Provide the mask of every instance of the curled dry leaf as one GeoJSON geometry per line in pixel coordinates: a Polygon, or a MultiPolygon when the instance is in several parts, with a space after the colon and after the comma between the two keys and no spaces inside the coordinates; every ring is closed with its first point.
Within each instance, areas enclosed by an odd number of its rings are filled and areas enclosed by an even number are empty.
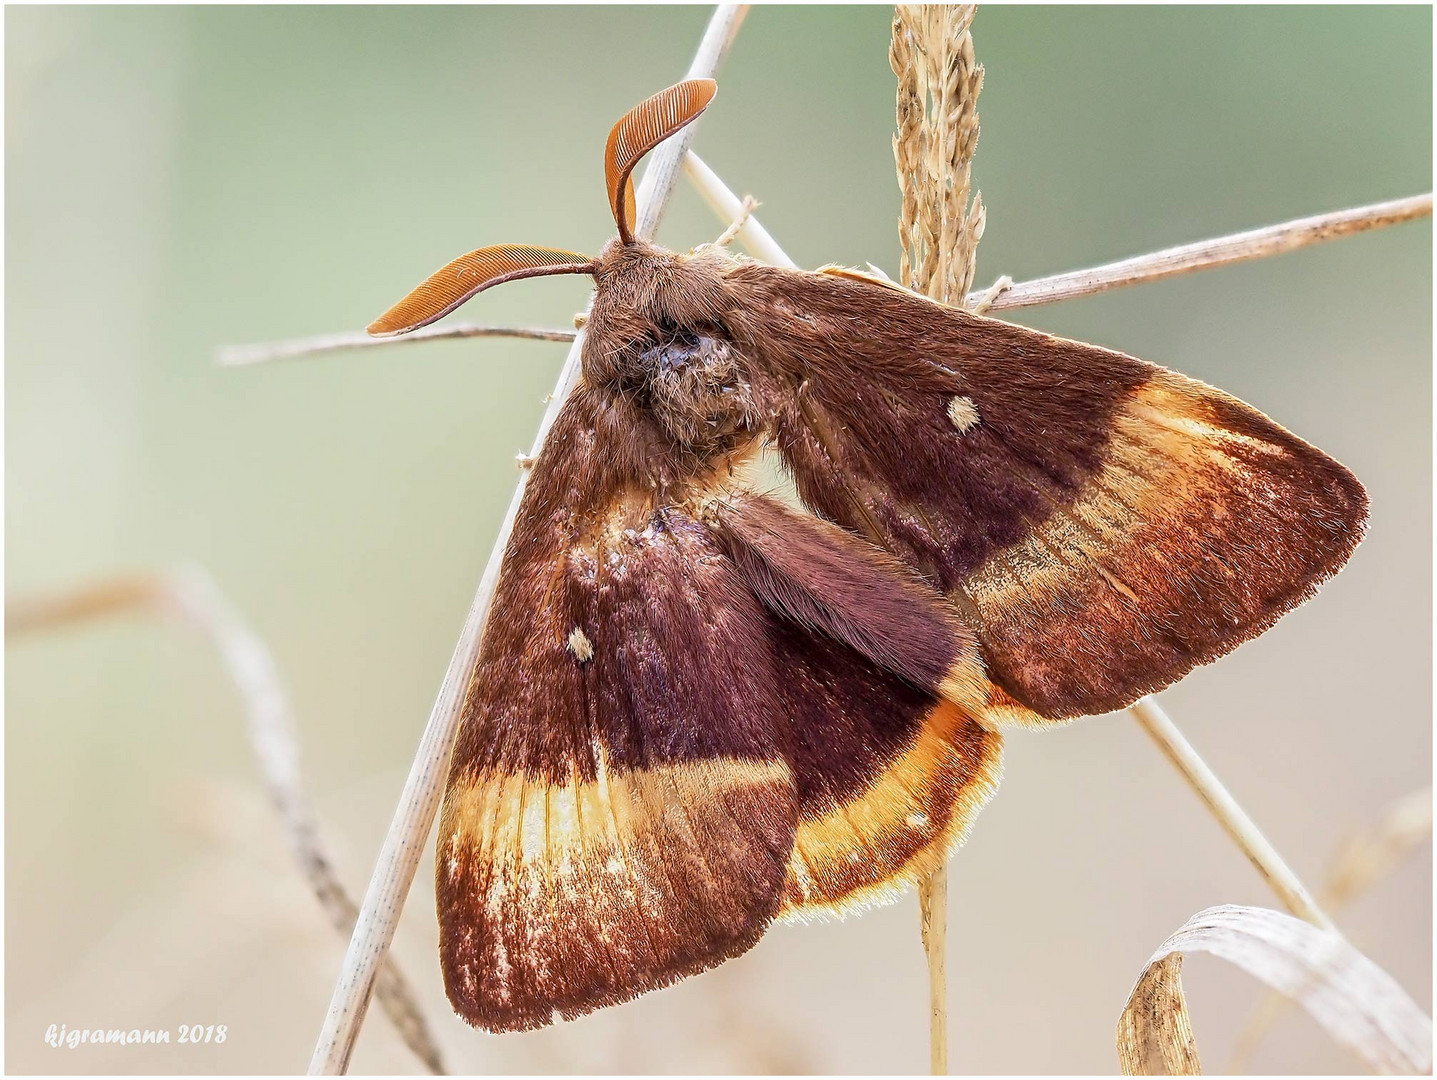
{"type": "Polygon", "coordinates": [[[1118,1022],[1117,1047],[1121,1068],[1126,1075],[1196,1075],[1200,1066],[1180,980],[1182,954],[1203,951],[1226,959],[1301,1004],[1337,1042],[1353,1051],[1378,1073],[1430,1074],[1432,1066],[1432,1022],[1395,980],[1335,932],[1323,930],[1285,914],[1262,908],[1222,905],[1198,912],[1157,950],[1140,977],[1118,1022]]]}
{"type": "Polygon", "coordinates": [[[1150,962],[1132,993],[1119,1023],[1118,1046],[1121,1066],[1126,1075],[1199,1075],[1202,1071],[1181,985],[1182,952],[1172,952],[1150,962]]]}

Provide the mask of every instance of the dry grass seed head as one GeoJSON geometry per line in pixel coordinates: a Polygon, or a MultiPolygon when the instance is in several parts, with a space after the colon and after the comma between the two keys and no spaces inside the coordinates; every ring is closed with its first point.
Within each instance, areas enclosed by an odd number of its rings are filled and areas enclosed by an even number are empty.
{"type": "Polygon", "coordinates": [[[902,254],[900,277],[902,283],[943,302],[960,303],[972,285],[977,244],[986,218],[980,197],[971,197],[971,164],[979,133],[978,99],[984,71],[975,58],[971,29],[975,6],[903,6],[896,7],[889,61],[898,78],[895,160],[902,197],[899,226],[902,254]]]}

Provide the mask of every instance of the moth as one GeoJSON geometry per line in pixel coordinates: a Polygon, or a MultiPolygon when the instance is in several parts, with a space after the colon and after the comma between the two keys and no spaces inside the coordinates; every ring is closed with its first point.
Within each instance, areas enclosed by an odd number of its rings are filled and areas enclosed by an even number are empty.
{"type": "Polygon", "coordinates": [[[531,1029],[635,997],[747,951],[775,918],[847,911],[891,898],[957,849],[1000,779],[1003,729],[1045,726],[1126,706],[1264,631],[1346,563],[1366,525],[1367,495],[1349,470],[1244,403],[1200,382],[1119,353],[971,314],[855,271],[776,269],[707,245],[681,255],[636,238],[632,170],[645,153],[700,115],[716,94],[714,81],[688,80],[645,100],[614,126],[604,154],[608,196],[619,234],[595,257],[523,245],[480,248],[445,266],[367,328],[378,336],[412,331],[499,283],[552,274],[588,274],[595,280],[578,381],[532,466],[463,708],[439,829],[436,870],[442,968],[450,1001],[467,1022],[492,1031],[531,1029]],[[805,510],[780,502],[744,478],[766,443],[782,458],[805,510]]]}

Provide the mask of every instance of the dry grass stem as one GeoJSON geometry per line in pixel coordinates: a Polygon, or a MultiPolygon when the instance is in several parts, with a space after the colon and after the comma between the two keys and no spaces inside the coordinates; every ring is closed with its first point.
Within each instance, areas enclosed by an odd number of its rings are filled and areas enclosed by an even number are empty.
{"type": "Polygon", "coordinates": [[[26,595],[5,601],[5,630],[7,636],[56,629],[98,617],[130,611],[160,613],[171,607],[169,581],[164,576],[155,574],[136,574],[107,578],[87,585],[44,594],[26,595]]]}
{"type": "Polygon", "coordinates": [[[796,267],[758,220],[753,210],[745,210],[747,197],[741,201],[694,151],[690,150],[684,157],[682,168],[700,195],[721,222],[738,223],[734,238],[750,255],[773,265],[796,267]]]}
{"type": "Polygon", "coordinates": [[[1430,786],[1410,793],[1390,805],[1374,827],[1349,840],[1338,854],[1322,892],[1325,903],[1334,908],[1345,906],[1398,865],[1412,850],[1431,838],[1433,827],[1433,793],[1430,786]]]}
{"type": "MultiPolygon", "coordinates": [[[[61,628],[98,617],[136,611],[179,618],[185,626],[202,634],[212,644],[244,703],[248,732],[271,801],[278,813],[298,864],[329,920],[343,934],[352,931],[357,909],[340,881],[321,838],[315,814],[303,790],[294,717],[276,665],[264,641],[248,627],[207,573],[195,567],[171,572],[116,577],[51,594],[26,597],[5,604],[6,635],[61,628]]],[[[409,985],[391,957],[380,972],[378,990],[382,1006],[406,1044],[432,1074],[444,1073],[441,1055],[409,985]]]]}
{"type": "Polygon", "coordinates": [[[1012,285],[994,300],[991,306],[995,310],[1033,306],[1091,295],[1112,289],[1289,252],[1317,243],[1432,216],[1434,195],[1429,193],[1295,219],[1288,222],[1170,248],[1087,269],[1058,274],[1012,285]]]}
{"type": "Polygon", "coordinates": [[[1153,698],[1140,699],[1129,711],[1154,740],[1289,910],[1295,915],[1323,929],[1333,930],[1333,924],[1304,885],[1153,698]]]}
{"type": "MultiPolygon", "coordinates": [[[[975,5],[900,5],[895,8],[889,58],[897,80],[894,156],[901,199],[898,227],[901,251],[900,283],[943,303],[961,302],[974,278],[976,251],[985,220],[981,197],[970,198],[972,158],[979,134],[977,99],[983,82],[983,68],[976,63],[971,28],[975,5]]],[[[929,972],[930,1066],[934,1076],[948,1073],[946,958],[947,868],[942,864],[918,885],[921,931],[929,972]]]]}
{"type": "Polygon", "coordinates": [[[1270,909],[1225,905],[1198,912],[1157,950],[1140,976],[1119,1019],[1116,1041],[1121,1068],[1126,1075],[1185,1075],[1201,1071],[1181,983],[1181,955],[1204,951],[1225,959],[1301,1004],[1335,1041],[1353,1051],[1377,1072],[1420,1075],[1432,1071],[1432,1022],[1392,977],[1336,934],[1270,909]]]}
{"type": "Polygon", "coordinates": [[[224,347],[217,352],[217,361],[221,366],[238,367],[336,352],[447,339],[483,337],[500,337],[548,341],[572,342],[577,334],[574,330],[500,326],[462,323],[425,327],[402,336],[385,338],[373,337],[363,332],[340,332],[274,342],[224,347]]]}
{"type": "MultiPolygon", "coordinates": [[[[1339,852],[1320,895],[1324,908],[1334,911],[1341,909],[1396,867],[1414,850],[1430,839],[1433,825],[1433,790],[1429,787],[1408,794],[1388,807],[1376,825],[1348,841],[1339,852]]],[[[1263,1037],[1271,1028],[1291,999],[1273,991],[1257,1006],[1237,1037],[1227,1070],[1229,1074],[1250,1072],[1247,1063],[1263,1037]]]]}
{"type": "Polygon", "coordinates": [[[941,301],[960,304],[972,283],[976,250],[986,220],[980,196],[971,197],[971,165],[979,133],[977,98],[982,86],[983,68],[976,63],[971,30],[974,5],[900,5],[895,10],[889,60],[897,78],[895,164],[902,198],[898,225],[901,249],[900,282],[941,301]]]}
{"type": "MultiPolygon", "coordinates": [[[[477,659],[479,641],[497,583],[499,569],[530,475],[523,469],[419,744],[392,822],[381,849],[310,1065],[310,1073],[336,1074],[346,1071],[381,961],[390,944],[438,808],[465,691],[477,659]]],[[[681,162],[698,129],[693,123],[654,151],[642,182],[638,185],[636,235],[650,237],[675,187],[681,162]]],[[[686,77],[713,77],[746,13],[746,6],[720,5],[712,15],[686,77]]],[[[578,377],[583,336],[581,331],[567,356],[529,456],[538,457],[550,427],[578,377]]]]}
{"type": "Polygon", "coordinates": [[[918,889],[921,938],[927,961],[929,976],[930,1068],[931,1075],[947,1075],[948,1068],[946,952],[948,887],[946,866],[941,866],[920,883],[918,889]]]}
{"type": "MultiPolygon", "coordinates": [[[[744,196],[739,214],[719,236],[713,241],[712,246],[720,248],[726,248],[735,240],[739,232],[751,217],[759,204],[752,196],[744,196]]],[[[687,171],[687,157],[684,167],[687,171]]]]}

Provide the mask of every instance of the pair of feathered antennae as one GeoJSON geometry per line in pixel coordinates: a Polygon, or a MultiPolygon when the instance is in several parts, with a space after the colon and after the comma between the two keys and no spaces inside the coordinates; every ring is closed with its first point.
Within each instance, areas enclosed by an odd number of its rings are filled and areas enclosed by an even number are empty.
{"type": "MultiPolygon", "coordinates": [[[[501,245],[478,249],[456,259],[432,275],[366,328],[374,336],[397,336],[434,322],[490,286],[523,278],[560,274],[594,274],[595,260],[566,250],[515,245],[501,245]]],[[[621,118],[611,131],[606,147],[605,171],[610,205],[623,243],[634,242],[632,227],[636,214],[631,172],[646,153],[696,119],[714,98],[718,87],[711,78],[681,81],[645,100],[621,118]]]]}

